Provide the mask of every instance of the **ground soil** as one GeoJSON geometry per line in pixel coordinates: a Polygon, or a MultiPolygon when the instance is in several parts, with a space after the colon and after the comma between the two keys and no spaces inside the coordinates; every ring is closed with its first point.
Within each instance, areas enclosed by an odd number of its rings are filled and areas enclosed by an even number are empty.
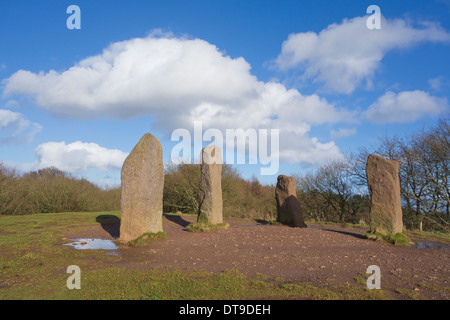
{"type": "MultiPolygon", "coordinates": [[[[215,231],[208,233],[193,233],[186,231],[186,226],[197,219],[192,216],[164,216],[163,226],[168,238],[142,247],[132,248],[122,245],[116,252],[120,259],[115,265],[139,269],[151,269],[157,267],[168,267],[185,270],[197,270],[215,272],[236,269],[249,276],[263,274],[275,278],[280,277],[290,282],[306,283],[318,286],[326,286],[334,283],[363,286],[360,281],[367,278],[366,271],[368,266],[375,265],[380,266],[382,279],[382,289],[387,290],[391,299],[399,298],[450,299],[449,250],[396,246],[386,243],[363,239],[361,235],[368,230],[363,228],[344,228],[337,226],[329,226],[301,228],[268,225],[250,220],[224,219],[230,225],[228,229],[215,231]]],[[[67,238],[84,237],[110,239],[118,237],[119,224],[90,226],[71,234],[67,234],[67,238]]]]}

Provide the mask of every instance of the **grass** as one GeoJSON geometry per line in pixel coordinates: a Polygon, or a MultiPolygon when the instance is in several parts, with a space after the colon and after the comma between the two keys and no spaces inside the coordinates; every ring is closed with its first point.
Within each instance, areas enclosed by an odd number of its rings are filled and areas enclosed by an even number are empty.
{"type": "Polygon", "coordinates": [[[185,228],[190,232],[209,232],[222,229],[227,229],[230,225],[227,223],[212,224],[206,223],[192,223],[194,224],[190,224],[185,228]]]}
{"type": "Polygon", "coordinates": [[[395,292],[404,296],[408,297],[412,300],[419,300],[419,293],[416,291],[409,289],[401,288],[399,288],[395,290],[395,292]]]}
{"type": "Polygon", "coordinates": [[[382,241],[390,243],[396,245],[406,246],[410,246],[412,243],[408,236],[402,233],[396,233],[395,235],[389,234],[385,235],[378,233],[367,232],[362,235],[364,238],[376,241],[382,241]]]}
{"type": "Polygon", "coordinates": [[[345,287],[340,286],[323,288],[308,284],[280,283],[268,280],[254,280],[234,270],[230,270],[217,274],[205,272],[185,272],[177,270],[153,270],[149,271],[131,270],[115,267],[111,267],[97,270],[82,271],[81,290],[68,290],[65,286],[66,276],[58,275],[53,279],[49,279],[26,286],[16,286],[0,292],[0,299],[62,299],[85,300],[111,299],[148,300],[226,300],[257,299],[263,297],[267,299],[318,299],[322,300],[359,299],[386,299],[384,292],[370,291],[354,287],[345,287]]]}
{"type": "Polygon", "coordinates": [[[404,232],[411,238],[414,238],[415,240],[428,241],[434,241],[438,242],[449,243],[450,241],[450,234],[442,233],[437,231],[431,232],[427,231],[411,230],[412,231],[408,231],[404,232]]]}
{"type": "Polygon", "coordinates": [[[128,242],[129,247],[140,247],[145,246],[158,240],[165,240],[167,235],[163,232],[159,232],[157,233],[146,233],[134,240],[128,242]]]}
{"type": "Polygon", "coordinates": [[[410,246],[412,243],[408,236],[402,233],[397,233],[394,235],[388,234],[385,239],[386,241],[396,245],[410,246]]]}
{"type": "MultiPolygon", "coordinates": [[[[99,212],[95,213],[72,213],[42,214],[26,216],[0,216],[0,300],[23,299],[44,299],[48,300],[61,299],[125,299],[168,300],[239,299],[243,300],[258,299],[389,299],[389,291],[381,290],[367,290],[361,277],[353,285],[330,282],[321,284],[293,282],[280,277],[275,278],[262,274],[247,276],[236,270],[229,270],[219,273],[200,271],[180,271],[176,267],[168,268],[146,269],[145,264],[150,257],[141,256],[131,265],[118,264],[128,258],[105,254],[106,250],[75,250],[62,245],[67,242],[68,233],[76,232],[90,226],[117,221],[120,217],[120,212],[99,212]],[[81,270],[81,290],[70,290],[66,288],[67,268],[71,265],[78,265],[81,270]]],[[[141,240],[149,244],[164,237],[160,235],[148,235],[141,240]]],[[[401,291],[403,295],[411,296],[414,292],[401,291]]],[[[126,250],[137,250],[128,246],[126,250]]]]}
{"type": "Polygon", "coordinates": [[[33,299],[46,296],[60,286],[58,280],[66,279],[66,270],[69,265],[78,265],[84,270],[91,270],[93,266],[118,261],[118,257],[107,255],[101,250],[69,250],[67,246],[63,245],[68,230],[73,232],[90,225],[98,225],[96,218],[101,215],[119,216],[119,212],[99,213],[72,213],[42,214],[26,216],[0,216],[0,299],[10,298],[10,292],[14,294],[15,299],[33,299]]]}
{"type": "Polygon", "coordinates": [[[364,278],[360,277],[355,277],[354,279],[356,283],[366,285],[366,280],[364,278]]]}

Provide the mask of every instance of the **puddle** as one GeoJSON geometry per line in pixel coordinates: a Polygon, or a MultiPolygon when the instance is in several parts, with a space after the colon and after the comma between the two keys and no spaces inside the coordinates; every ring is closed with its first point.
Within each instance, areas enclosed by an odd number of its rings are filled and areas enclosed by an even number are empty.
{"type": "Polygon", "coordinates": [[[416,242],[414,246],[414,247],[422,249],[426,249],[428,248],[435,249],[448,250],[450,245],[441,243],[436,242],[416,242]]]}
{"type": "Polygon", "coordinates": [[[110,250],[114,250],[118,249],[118,248],[115,243],[111,240],[97,239],[86,239],[82,238],[84,239],[70,239],[75,242],[73,242],[64,245],[73,246],[76,250],[96,249],[110,250]]]}

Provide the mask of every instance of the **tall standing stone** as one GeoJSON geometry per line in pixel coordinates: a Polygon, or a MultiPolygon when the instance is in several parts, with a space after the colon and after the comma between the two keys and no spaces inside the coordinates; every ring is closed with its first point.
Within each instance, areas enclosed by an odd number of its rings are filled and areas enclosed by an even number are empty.
{"type": "Polygon", "coordinates": [[[124,242],[128,242],[137,238],[146,233],[157,233],[163,231],[162,223],[163,203],[164,171],[161,143],[152,135],[147,132],[140,140],[126,159],[123,165],[121,175],[121,215],[120,240],[124,242]]]}
{"type": "Polygon", "coordinates": [[[201,155],[201,178],[199,196],[199,206],[198,223],[218,224],[223,222],[223,212],[222,189],[221,183],[222,167],[221,150],[216,146],[208,146],[203,149],[201,155]]]}
{"type": "Polygon", "coordinates": [[[284,175],[280,175],[277,180],[277,184],[275,194],[277,205],[277,221],[283,224],[289,225],[295,227],[299,227],[303,228],[307,227],[304,222],[303,211],[299,202],[296,196],[296,183],[294,178],[284,175]]]}
{"type": "Polygon", "coordinates": [[[385,159],[377,155],[371,154],[368,158],[366,169],[370,199],[370,226],[371,232],[377,232],[383,234],[392,234],[401,233],[403,228],[399,176],[398,177],[399,164],[397,161],[385,159]]]}

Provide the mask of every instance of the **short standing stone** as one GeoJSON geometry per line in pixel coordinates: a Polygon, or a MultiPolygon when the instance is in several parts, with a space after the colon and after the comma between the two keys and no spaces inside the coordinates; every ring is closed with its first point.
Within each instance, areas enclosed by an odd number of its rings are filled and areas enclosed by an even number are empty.
{"type": "Polygon", "coordinates": [[[368,158],[366,169],[370,199],[370,224],[371,232],[377,232],[383,234],[392,234],[401,233],[403,228],[399,177],[398,175],[399,165],[398,161],[388,160],[376,155],[371,154],[368,158]]]}
{"type": "Polygon", "coordinates": [[[277,203],[277,221],[284,224],[296,227],[300,227],[304,228],[307,226],[304,222],[303,211],[299,202],[296,196],[296,183],[294,178],[283,175],[279,175],[277,180],[277,184],[275,192],[275,195],[277,203]]]}
{"type": "Polygon", "coordinates": [[[122,188],[121,189],[121,215],[120,240],[124,242],[128,242],[137,238],[146,233],[157,233],[163,231],[162,223],[163,201],[164,172],[161,143],[152,135],[147,132],[140,140],[126,159],[123,165],[121,175],[122,188]]]}
{"type": "Polygon", "coordinates": [[[198,223],[218,224],[223,223],[223,217],[222,213],[223,209],[221,180],[222,170],[221,150],[216,146],[208,146],[203,149],[201,155],[201,178],[199,196],[199,206],[198,223]]]}

